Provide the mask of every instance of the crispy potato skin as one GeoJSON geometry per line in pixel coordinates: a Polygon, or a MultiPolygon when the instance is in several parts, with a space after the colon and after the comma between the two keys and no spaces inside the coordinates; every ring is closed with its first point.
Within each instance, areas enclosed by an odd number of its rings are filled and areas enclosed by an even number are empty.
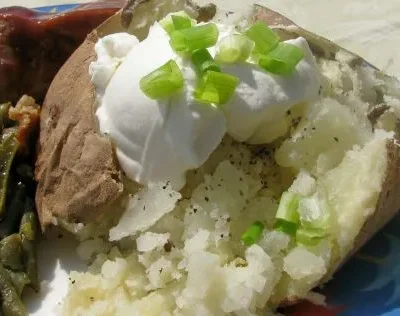
{"type": "Polygon", "coordinates": [[[95,94],[88,72],[89,63],[95,59],[94,45],[98,38],[97,33],[93,32],[71,57],[56,76],[49,89],[42,108],[40,124],[40,133],[35,174],[38,185],[36,200],[42,229],[49,225],[54,217],[65,219],[69,222],[86,222],[98,217],[105,208],[122,194],[123,188],[120,172],[111,142],[97,133],[97,125],[94,114],[95,94]]]}
{"type": "Polygon", "coordinates": [[[269,9],[262,6],[256,5],[254,9],[254,13],[253,17],[254,21],[263,21],[267,23],[268,25],[273,26],[292,26],[290,25],[296,26],[295,23],[286,17],[280,14],[275,11],[269,9]]]}

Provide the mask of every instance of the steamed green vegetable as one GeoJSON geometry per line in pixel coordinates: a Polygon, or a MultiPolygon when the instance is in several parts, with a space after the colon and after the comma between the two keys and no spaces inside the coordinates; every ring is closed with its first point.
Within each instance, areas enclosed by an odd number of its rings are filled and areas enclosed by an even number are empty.
{"type": "Polygon", "coordinates": [[[26,273],[24,272],[15,272],[9,269],[6,269],[7,272],[11,282],[14,286],[20,296],[21,296],[26,285],[30,284],[30,280],[26,273]]]}
{"type": "Polygon", "coordinates": [[[0,298],[1,304],[0,315],[9,316],[25,316],[27,312],[21,300],[21,296],[26,286],[30,286],[35,290],[39,289],[36,258],[36,246],[38,231],[36,211],[33,201],[36,188],[33,174],[34,148],[33,138],[37,120],[30,118],[32,105],[30,98],[23,97],[18,105],[13,109],[9,103],[0,105],[0,208],[0,298]]]}
{"type": "Polygon", "coordinates": [[[0,132],[2,133],[4,128],[9,121],[8,112],[11,105],[10,103],[5,103],[0,105],[0,132]]]}
{"type": "Polygon", "coordinates": [[[14,271],[23,271],[22,254],[22,242],[21,238],[19,234],[13,234],[5,238],[0,241],[0,256],[1,262],[5,268],[8,268],[14,271]]]}
{"type": "Polygon", "coordinates": [[[29,278],[30,282],[30,286],[36,291],[39,291],[39,283],[37,269],[37,265],[36,242],[38,231],[38,221],[36,213],[33,210],[33,203],[28,200],[28,208],[21,221],[20,232],[22,242],[23,256],[24,270],[29,278]]]}
{"type": "Polygon", "coordinates": [[[9,129],[3,133],[2,137],[2,141],[0,145],[0,218],[4,216],[6,199],[7,192],[10,174],[11,167],[17,151],[19,146],[18,142],[15,136],[16,129],[9,129]]]}
{"type": "Polygon", "coordinates": [[[24,305],[19,295],[17,290],[14,286],[7,272],[1,264],[0,267],[0,293],[2,304],[2,309],[4,316],[27,316],[28,314],[24,305]]]}
{"type": "Polygon", "coordinates": [[[0,233],[2,238],[18,232],[21,219],[24,212],[25,206],[25,202],[27,195],[27,188],[25,184],[21,182],[18,182],[8,187],[9,193],[9,197],[10,201],[7,202],[7,208],[6,213],[3,220],[0,224],[0,233]]]}

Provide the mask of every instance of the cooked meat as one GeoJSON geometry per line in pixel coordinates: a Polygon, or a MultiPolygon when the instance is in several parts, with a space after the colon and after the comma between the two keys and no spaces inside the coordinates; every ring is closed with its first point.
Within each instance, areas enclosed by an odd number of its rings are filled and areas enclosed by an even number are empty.
{"type": "Polygon", "coordinates": [[[17,102],[21,95],[26,94],[31,96],[41,103],[50,84],[56,73],[71,54],[84,40],[88,33],[117,11],[124,4],[123,0],[104,0],[97,3],[84,5],[79,9],[61,14],[47,14],[20,7],[13,7],[0,9],[0,102],[17,102]]]}

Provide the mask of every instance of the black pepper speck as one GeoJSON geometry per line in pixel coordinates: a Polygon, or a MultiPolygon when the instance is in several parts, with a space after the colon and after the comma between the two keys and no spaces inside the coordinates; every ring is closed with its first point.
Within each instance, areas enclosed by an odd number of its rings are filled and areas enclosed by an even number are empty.
{"type": "Polygon", "coordinates": [[[167,252],[171,252],[171,251],[174,246],[173,244],[169,239],[166,244],[164,246],[164,250],[167,252]]]}

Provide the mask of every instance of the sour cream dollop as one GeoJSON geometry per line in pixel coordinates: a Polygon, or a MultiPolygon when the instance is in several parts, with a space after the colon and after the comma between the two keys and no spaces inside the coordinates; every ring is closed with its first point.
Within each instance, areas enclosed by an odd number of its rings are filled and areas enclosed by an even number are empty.
{"type": "MultiPolygon", "coordinates": [[[[320,80],[315,60],[304,38],[287,41],[302,48],[306,57],[298,64],[294,73],[288,76],[275,76],[250,63],[242,63],[222,66],[222,71],[235,75],[241,80],[234,95],[228,103],[220,107],[197,102],[193,97],[198,77],[190,59],[182,58],[173,51],[169,43],[169,36],[159,24],[155,23],[150,29],[148,37],[140,43],[135,36],[124,33],[116,33],[100,39],[96,44],[97,60],[91,64],[89,71],[97,93],[98,107],[96,111],[100,132],[111,137],[115,145],[117,157],[122,169],[129,178],[144,185],[161,181],[169,181],[174,189],[179,190],[185,185],[185,175],[188,170],[200,167],[220,143],[226,132],[239,141],[262,143],[269,137],[263,137],[263,126],[283,116],[288,109],[295,104],[311,100],[317,97],[320,86],[320,80]],[[139,85],[140,79],[168,61],[172,59],[179,65],[185,81],[184,89],[178,94],[164,100],[151,100],[141,90],[139,85]]],[[[233,26],[218,25],[221,40],[224,36],[236,33],[233,26]]],[[[208,50],[214,56],[216,48],[212,47],[208,50]]]]}

